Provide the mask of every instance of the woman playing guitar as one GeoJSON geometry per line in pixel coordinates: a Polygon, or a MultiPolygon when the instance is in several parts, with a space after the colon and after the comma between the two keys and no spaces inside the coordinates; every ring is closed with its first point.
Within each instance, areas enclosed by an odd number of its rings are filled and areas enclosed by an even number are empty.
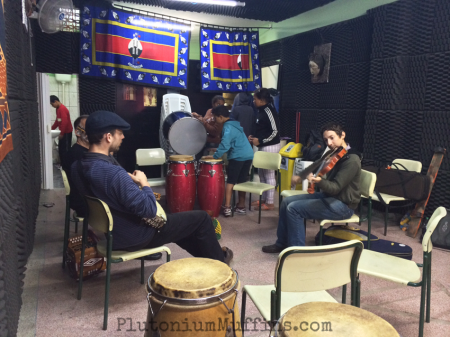
{"type": "Polygon", "coordinates": [[[289,246],[305,246],[305,230],[304,219],[319,219],[342,220],[352,216],[360,200],[360,176],[361,170],[360,155],[347,144],[345,140],[346,135],[341,126],[335,123],[328,123],[322,127],[322,135],[331,152],[325,154],[324,159],[318,163],[314,163],[312,168],[307,171],[302,172],[301,176],[292,176],[292,183],[296,184],[307,177],[312,186],[317,186],[321,191],[292,196],[284,199],[280,206],[280,214],[277,232],[278,239],[275,244],[262,247],[263,252],[270,253],[278,253],[289,246]],[[313,171],[318,172],[315,176],[313,171]]]}

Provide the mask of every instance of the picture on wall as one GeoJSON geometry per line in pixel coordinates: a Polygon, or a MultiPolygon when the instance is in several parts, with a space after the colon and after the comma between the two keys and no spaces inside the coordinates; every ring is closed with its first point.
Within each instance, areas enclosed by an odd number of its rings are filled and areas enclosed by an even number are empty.
{"type": "Polygon", "coordinates": [[[145,87],[143,88],[144,96],[143,94],[144,102],[144,106],[147,107],[156,107],[157,105],[157,88],[145,87]]]}
{"type": "Polygon", "coordinates": [[[311,79],[312,83],[328,83],[329,81],[330,60],[331,56],[331,43],[327,43],[329,44],[325,44],[319,45],[314,47],[314,52],[310,54],[309,59],[309,67],[311,74],[311,79]]]}
{"type": "Polygon", "coordinates": [[[126,101],[135,101],[136,99],[136,87],[132,85],[124,85],[123,90],[123,99],[126,101]]]}

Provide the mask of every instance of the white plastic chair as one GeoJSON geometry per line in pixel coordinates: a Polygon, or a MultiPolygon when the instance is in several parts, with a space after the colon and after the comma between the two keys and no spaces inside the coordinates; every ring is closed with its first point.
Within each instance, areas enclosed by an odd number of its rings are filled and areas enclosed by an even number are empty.
{"type": "Polygon", "coordinates": [[[165,153],[163,149],[159,148],[154,148],[150,149],[136,149],[136,168],[144,166],[150,166],[161,165],[161,177],[157,178],[149,178],[147,179],[151,187],[152,186],[164,186],[166,181],[163,175],[163,166],[166,160],[165,153]]]}

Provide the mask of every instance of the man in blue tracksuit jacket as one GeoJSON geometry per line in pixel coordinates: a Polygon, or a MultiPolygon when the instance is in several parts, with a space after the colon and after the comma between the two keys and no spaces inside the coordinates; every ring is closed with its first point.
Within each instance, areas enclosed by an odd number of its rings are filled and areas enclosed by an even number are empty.
{"type": "MultiPolygon", "coordinates": [[[[215,117],[216,122],[223,125],[221,142],[213,157],[215,159],[222,157],[224,153],[227,153],[228,164],[227,171],[227,181],[225,201],[225,206],[223,206],[223,213],[226,217],[231,216],[231,198],[233,190],[233,186],[238,183],[242,183],[248,181],[249,173],[253,158],[253,150],[239,122],[231,119],[229,110],[224,106],[217,106],[211,111],[215,117]]],[[[239,192],[239,200],[234,211],[238,214],[246,214],[245,207],[245,192],[239,192]]]]}

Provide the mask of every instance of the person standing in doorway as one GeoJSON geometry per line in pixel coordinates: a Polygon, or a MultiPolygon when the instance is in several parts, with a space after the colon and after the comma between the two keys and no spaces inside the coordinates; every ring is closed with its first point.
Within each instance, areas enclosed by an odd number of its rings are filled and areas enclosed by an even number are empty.
{"type": "Polygon", "coordinates": [[[68,164],[68,153],[71,147],[72,133],[73,129],[71,121],[70,116],[69,110],[60,102],[58,97],[54,95],[50,95],[50,101],[51,105],[56,109],[56,118],[55,122],[52,127],[52,131],[59,127],[60,133],[58,147],[59,154],[61,167],[66,167],[68,164]]]}

